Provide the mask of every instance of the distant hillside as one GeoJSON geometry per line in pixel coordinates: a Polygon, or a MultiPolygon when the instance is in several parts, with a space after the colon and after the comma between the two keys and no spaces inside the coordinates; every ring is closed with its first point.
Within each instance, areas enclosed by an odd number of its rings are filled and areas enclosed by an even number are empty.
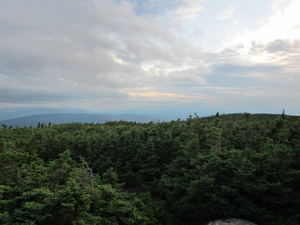
{"type": "MultiPolygon", "coordinates": [[[[73,113],[55,113],[53,114],[43,114],[21,117],[13,119],[5,120],[0,121],[0,125],[4,124],[9,127],[9,126],[16,127],[36,127],[40,124],[48,125],[49,123],[54,124],[81,123],[104,123],[108,121],[121,121],[119,120],[134,122],[146,123],[152,121],[169,121],[173,119],[165,115],[155,115],[147,114],[147,115],[135,113],[109,114],[93,114],[83,113],[79,114],[73,113]]],[[[217,114],[211,116],[201,117],[203,119],[209,121],[214,120],[216,116],[223,121],[236,121],[245,119],[251,121],[272,120],[278,118],[282,115],[278,114],[256,114],[244,113],[222,114],[217,114]]],[[[292,120],[299,118],[299,116],[284,115],[285,116],[292,120]]],[[[196,113],[193,117],[197,116],[196,113]]]]}
{"type": "Polygon", "coordinates": [[[216,114],[211,116],[203,117],[202,118],[208,121],[213,121],[217,117],[220,119],[218,120],[227,121],[237,121],[241,120],[256,121],[262,121],[273,120],[281,117],[285,117],[292,121],[296,120],[300,118],[300,116],[294,115],[278,114],[258,113],[254,114],[244,112],[246,113],[240,113],[222,114],[216,113],[216,114]]]}
{"type": "Polygon", "coordinates": [[[108,121],[121,121],[119,120],[138,122],[145,122],[156,121],[160,120],[159,116],[144,115],[131,113],[123,114],[70,114],[58,113],[56,114],[44,114],[28,116],[12,119],[0,121],[0,124],[5,124],[6,126],[19,127],[25,127],[23,126],[31,127],[29,126],[36,127],[39,123],[42,124],[47,125],[50,123],[55,124],[78,123],[76,122],[85,123],[104,123],[108,121]]]}

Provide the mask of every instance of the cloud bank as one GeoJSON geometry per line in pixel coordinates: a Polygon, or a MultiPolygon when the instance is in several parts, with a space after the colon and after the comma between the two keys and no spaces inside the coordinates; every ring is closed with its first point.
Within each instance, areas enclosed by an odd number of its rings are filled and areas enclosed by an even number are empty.
{"type": "Polygon", "coordinates": [[[178,0],[169,2],[160,0],[137,1],[87,0],[45,1],[11,0],[0,2],[0,108],[41,107],[67,107],[84,108],[101,111],[106,110],[119,110],[139,108],[148,109],[186,107],[193,111],[201,110],[201,107],[209,107],[213,110],[225,110],[235,109],[240,111],[279,110],[284,107],[296,111],[295,102],[300,96],[298,89],[300,82],[299,76],[300,24],[296,8],[300,5],[296,0],[284,5],[278,0],[269,5],[269,16],[256,27],[238,27],[239,21],[238,13],[241,9],[236,0],[227,4],[206,0],[178,0]],[[213,34],[217,48],[205,49],[206,43],[211,43],[213,34]],[[213,26],[215,26],[214,34],[210,33],[213,26]],[[221,34],[224,38],[220,42],[221,34]],[[266,107],[261,108],[264,102],[266,107]]]}

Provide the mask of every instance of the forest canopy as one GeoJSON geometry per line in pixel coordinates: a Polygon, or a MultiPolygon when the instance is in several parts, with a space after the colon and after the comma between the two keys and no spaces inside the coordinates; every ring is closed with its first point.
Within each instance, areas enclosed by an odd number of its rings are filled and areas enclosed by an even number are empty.
{"type": "Polygon", "coordinates": [[[57,125],[41,124],[36,128],[28,127],[14,128],[3,125],[0,131],[0,224],[60,225],[67,224],[105,224],[109,225],[126,224],[206,224],[210,221],[225,218],[240,218],[259,224],[281,225],[286,224],[300,224],[300,118],[295,116],[245,113],[224,115],[218,114],[208,117],[191,116],[184,120],[142,123],[121,121],[107,122],[103,124],[74,123],[57,125]]]}

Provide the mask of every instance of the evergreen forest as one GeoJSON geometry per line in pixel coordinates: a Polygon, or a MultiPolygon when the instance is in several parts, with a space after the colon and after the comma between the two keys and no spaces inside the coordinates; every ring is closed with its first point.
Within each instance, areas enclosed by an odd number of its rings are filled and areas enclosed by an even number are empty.
{"type": "Polygon", "coordinates": [[[122,121],[107,122],[102,124],[76,123],[54,125],[48,124],[40,124],[36,127],[8,127],[3,124],[0,130],[0,225],[116,225],[120,224],[145,225],[166,225],[170,224],[203,225],[213,220],[229,218],[238,218],[262,225],[300,225],[300,117],[283,114],[254,114],[246,113],[222,115],[218,114],[208,117],[190,116],[185,120],[180,119],[167,122],[156,122],[142,123],[122,121]]]}

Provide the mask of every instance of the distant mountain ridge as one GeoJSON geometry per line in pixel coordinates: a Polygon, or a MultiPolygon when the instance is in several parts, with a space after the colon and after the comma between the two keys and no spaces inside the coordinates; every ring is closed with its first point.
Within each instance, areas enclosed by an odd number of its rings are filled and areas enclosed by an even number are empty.
{"type": "MultiPolygon", "coordinates": [[[[132,122],[146,123],[152,121],[156,122],[159,121],[163,121],[167,122],[169,121],[179,119],[173,115],[169,114],[152,114],[130,113],[121,113],[117,114],[111,113],[96,114],[88,113],[52,113],[48,114],[40,114],[20,117],[12,119],[4,120],[0,121],[0,125],[4,124],[8,127],[37,127],[39,123],[47,126],[49,123],[54,124],[81,123],[104,123],[108,121],[120,121],[120,120],[132,122]]],[[[250,121],[271,120],[275,119],[283,115],[278,114],[259,113],[257,114],[246,113],[242,113],[220,114],[218,113],[215,115],[201,117],[207,120],[211,120],[217,115],[221,120],[234,121],[246,119],[250,121]]],[[[292,120],[299,118],[299,116],[293,115],[284,115],[292,120]]]]}
{"type": "Polygon", "coordinates": [[[145,115],[133,113],[115,114],[91,114],[83,113],[79,114],[69,113],[56,113],[52,114],[43,114],[27,116],[17,118],[13,119],[5,120],[0,121],[0,124],[5,124],[6,126],[19,127],[31,127],[29,126],[36,127],[39,123],[41,124],[48,125],[49,123],[54,124],[77,123],[104,123],[108,121],[120,121],[120,120],[136,122],[144,122],[157,121],[161,119],[158,115],[145,115]]]}

